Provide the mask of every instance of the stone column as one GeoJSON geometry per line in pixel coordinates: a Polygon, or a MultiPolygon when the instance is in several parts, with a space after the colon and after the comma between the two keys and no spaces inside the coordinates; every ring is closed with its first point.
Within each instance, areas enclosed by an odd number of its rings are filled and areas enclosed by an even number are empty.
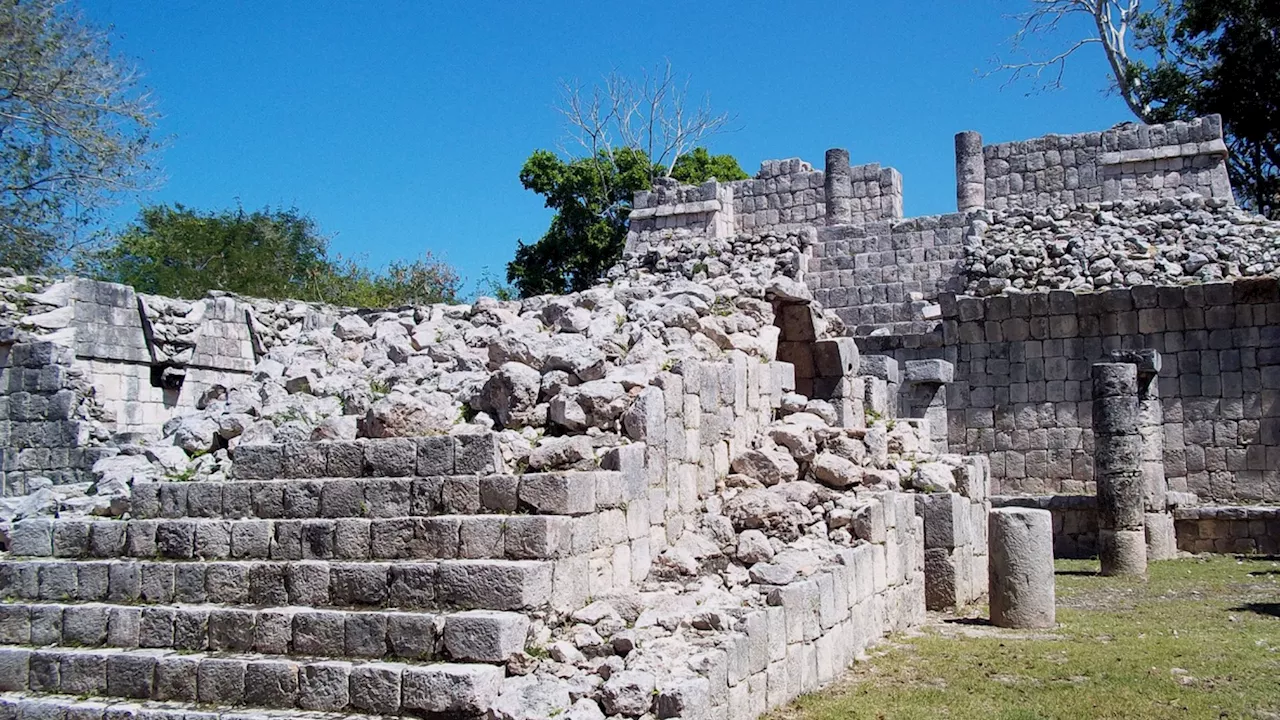
{"type": "Polygon", "coordinates": [[[1011,507],[994,509],[988,514],[990,619],[995,626],[1010,628],[1052,628],[1056,623],[1055,604],[1055,585],[1053,557],[1052,517],[1050,511],[1030,508],[1011,507]]]}
{"type": "Polygon", "coordinates": [[[833,147],[826,152],[825,163],[824,183],[827,225],[848,224],[852,221],[852,204],[853,190],[852,173],[848,150],[833,147]]]}
{"type": "Polygon", "coordinates": [[[960,212],[983,208],[985,204],[985,166],[982,137],[978,132],[966,131],[955,135],[957,199],[957,207],[960,212]]]}
{"type": "Polygon", "coordinates": [[[1129,363],[1095,363],[1092,368],[1094,457],[1099,533],[1099,551],[1102,575],[1141,575],[1146,573],[1145,512],[1145,487],[1141,471],[1143,445],[1139,430],[1138,374],[1136,365],[1129,363]]]}
{"type": "Polygon", "coordinates": [[[1158,351],[1152,349],[1111,351],[1110,356],[1113,362],[1133,363],[1137,367],[1139,435],[1143,444],[1140,469],[1144,484],[1144,529],[1148,560],[1172,559],[1178,556],[1174,520],[1168,505],[1168,487],[1164,465],[1163,409],[1159,394],[1159,375],[1162,365],[1162,358],[1158,351]]]}

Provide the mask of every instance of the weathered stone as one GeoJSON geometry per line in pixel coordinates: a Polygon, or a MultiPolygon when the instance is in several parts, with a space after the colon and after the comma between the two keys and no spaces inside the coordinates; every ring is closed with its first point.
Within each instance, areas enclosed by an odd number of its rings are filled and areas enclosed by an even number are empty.
{"type": "Polygon", "coordinates": [[[469,611],[450,615],[445,623],[444,640],[446,650],[453,659],[465,662],[485,662],[498,663],[505,662],[515,653],[523,651],[529,627],[528,617],[518,613],[484,611],[469,611]]]}
{"type": "Polygon", "coordinates": [[[1048,511],[1028,508],[998,508],[989,513],[989,536],[990,540],[989,577],[991,619],[996,626],[1015,628],[1042,628],[1055,626],[1055,604],[1052,517],[1048,511]]]}

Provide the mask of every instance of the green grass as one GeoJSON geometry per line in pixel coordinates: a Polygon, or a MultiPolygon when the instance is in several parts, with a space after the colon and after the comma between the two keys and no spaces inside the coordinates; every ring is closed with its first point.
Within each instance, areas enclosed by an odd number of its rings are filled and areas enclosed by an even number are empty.
{"type": "Polygon", "coordinates": [[[833,689],[801,699],[773,717],[794,720],[910,719],[971,718],[1010,720],[1105,718],[1280,718],[1280,563],[1276,559],[1221,556],[1152,563],[1147,581],[1097,577],[1097,561],[1059,561],[1057,565],[1058,629],[1038,632],[1000,630],[975,621],[987,611],[976,607],[970,618],[940,618],[918,633],[893,638],[833,689]]]}

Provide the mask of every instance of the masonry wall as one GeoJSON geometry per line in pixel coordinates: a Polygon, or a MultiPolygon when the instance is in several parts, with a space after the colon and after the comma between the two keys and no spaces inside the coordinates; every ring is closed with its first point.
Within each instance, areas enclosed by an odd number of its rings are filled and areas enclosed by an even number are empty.
{"type": "Polygon", "coordinates": [[[1173,196],[1193,192],[1209,197],[1231,198],[1226,162],[1227,154],[1220,117],[1212,116],[1191,121],[1152,125],[1126,123],[1106,131],[1069,135],[1048,135],[1030,140],[983,146],[982,150],[985,173],[985,207],[996,210],[1012,207],[1045,207],[1050,205],[1173,196]]]}
{"type": "Polygon", "coordinates": [[[783,233],[825,223],[826,210],[825,205],[824,172],[797,158],[764,161],[755,178],[725,183],[733,190],[735,228],[736,233],[756,235],[771,233],[783,233]]]}
{"type": "Polygon", "coordinates": [[[898,222],[882,221],[859,225],[819,227],[806,280],[820,303],[836,312],[855,335],[865,335],[875,328],[896,326],[903,331],[919,331],[912,323],[923,320],[924,307],[936,299],[940,292],[958,290],[964,238],[969,223],[963,214],[953,214],[921,217],[898,222]]]}
{"type": "MultiPolygon", "coordinates": [[[[1196,506],[1175,508],[1173,512],[1178,549],[1183,552],[1200,553],[1214,553],[1273,554],[1280,553],[1280,507],[1251,505],[1247,506],[1196,506]]],[[[1049,510],[1053,516],[1054,557],[1087,558],[1097,555],[1097,513],[1095,496],[1066,495],[1046,496],[1000,496],[991,498],[993,507],[1022,506],[1049,510]]]]}
{"type": "Polygon", "coordinates": [[[1159,385],[1165,420],[1165,467],[1171,490],[1192,492],[1204,500],[1232,502],[1280,499],[1280,284],[1275,277],[1183,287],[1142,286],[1099,293],[1056,292],[977,298],[940,297],[944,321],[939,332],[914,336],[858,338],[863,353],[888,354],[900,359],[943,358],[955,363],[955,382],[948,388],[949,442],[953,452],[990,454],[996,491],[1005,494],[1090,494],[1094,493],[1089,366],[1112,348],[1153,348],[1164,358],[1159,385]]]}
{"type": "Polygon", "coordinates": [[[20,496],[31,491],[31,481],[40,476],[56,484],[79,482],[91,479],[87,471],[100,456],[100,449],[90,447],[90,425],[78,419],[76,413],[84,389],[72,369],[75,363],[71,349],[49,342],[33,343],[0,342],[0,485],[4,496],[20,496]]]}
{"type": "Polygon", "coordinates": [[[1249,506],[1245,507],[1200,507],[1178,508],[1173,512],[1179,550],[1190,552],[1280,554],[1280,507],[1249,506]]]}
{"type": "Polygon", "coordinates": [[[734,193],[732,187],[711,181],[695,187],[659,181],[651,191],[636,193],[630,218],[629,237],[637,237],[647,241],[651,237],[658,237],[664,232],[684,231],[712,237],[727,237],[732,234],[734,223],[734,193]]]}

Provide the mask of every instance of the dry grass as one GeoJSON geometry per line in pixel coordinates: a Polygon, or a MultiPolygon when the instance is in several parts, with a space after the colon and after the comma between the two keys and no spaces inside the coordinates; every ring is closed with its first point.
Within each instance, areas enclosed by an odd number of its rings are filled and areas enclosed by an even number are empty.
{"type": "Polygon", "coordinates": [[[966,616],[938,616],[920,632],[893,638],[835,688],[804,698],[774,716],[774,720],[926,719],[959,718],[1014,720],[1104,718],[1247,718],[1280,720],[1280,558],[1217,557],[1153,562],[1147,581],[1097,577],[1095,561],[1058,561],[1058,629],[1046,632],[1007,631],[982,624],[983,607],[966,616]]]}

